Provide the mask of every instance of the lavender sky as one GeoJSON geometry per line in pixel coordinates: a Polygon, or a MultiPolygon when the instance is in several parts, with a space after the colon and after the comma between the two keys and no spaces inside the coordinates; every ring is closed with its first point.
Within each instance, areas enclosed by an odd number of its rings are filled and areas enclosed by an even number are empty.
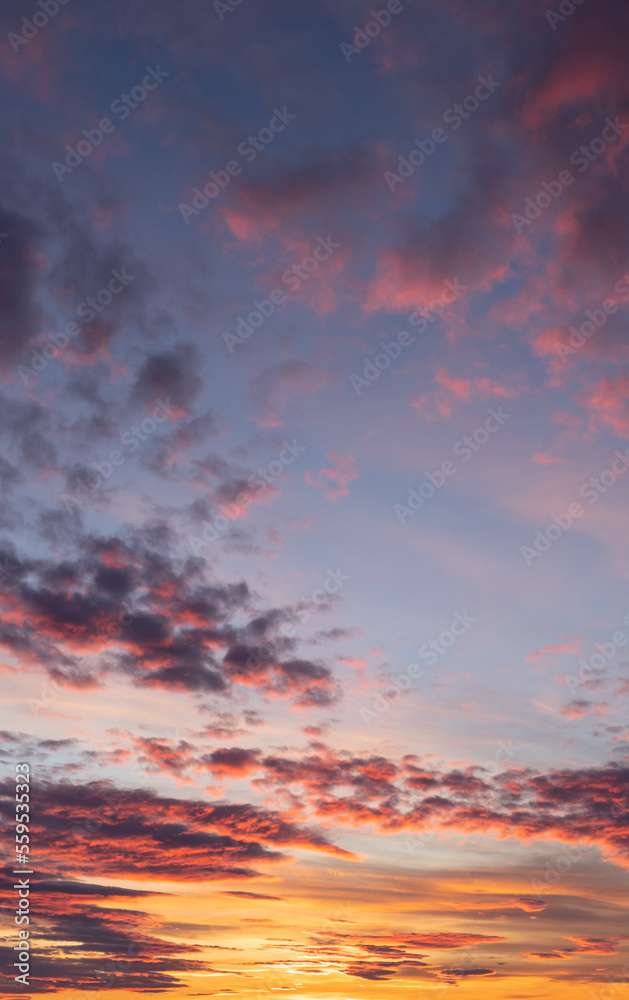
{"type": "Polygon", "coordinates": [[[0,542],[3,804],[12,852],[14,764],[26,760],[32,770],[33,959],[30,991],[12,980],[14,933],[9,875],[3,893],[6,995],[238,996],[250,1000],[285,992],[305,1000],[452,996],[602,1000],[619,995],[629,977],[627,924],[629,621],[627,505],[629,476],[628,12],[621,0],[542,2],[399,0],[373,7],[356,0],[201,2],[6,0],[0,37],[3,150],[0,195],[1,528],[0,542]]]}

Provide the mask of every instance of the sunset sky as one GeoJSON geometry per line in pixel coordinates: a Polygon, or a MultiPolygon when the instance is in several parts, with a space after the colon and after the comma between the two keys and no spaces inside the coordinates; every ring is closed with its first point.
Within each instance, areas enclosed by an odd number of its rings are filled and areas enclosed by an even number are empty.
{"type": "Polygon", "coordinates": [[[3,122],[0,200],[0,623],[2,798],[7,840],[1,933],[5,995],[83,1000],[88,996],[324,1000],[565,1000],[629,999],[629,341],[629,9],[624,1],[392,0],[385,2],[257,0],[5,0],[0,38],[3,122]],[[14,785],[19,762],[31,767],[31,986],[15,982],[14,785]]]}

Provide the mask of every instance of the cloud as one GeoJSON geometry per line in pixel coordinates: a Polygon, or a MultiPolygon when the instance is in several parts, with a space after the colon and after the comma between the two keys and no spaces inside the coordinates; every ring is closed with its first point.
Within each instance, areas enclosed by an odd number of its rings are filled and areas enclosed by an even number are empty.
{"type": "MultiPolygon", "coordinates": [[[[497,910],[520,909],[525,912],[534,913],[542,912],[547,908],[547,903],[540,899],[528,897],[513,897],[474,892],[474,912],[481,912],[497,910]]],[[[456,909],[471,910],[469,899],[464,898],[453,904],[456,909]]]]}
{"type": "Polygon", "coordinates": [[[541,649],[526,656],[526,662],[538,663],[547,654],[559,654],[582,653],[582,644],[573,642],[565,642],[567,643],[555,644],[546,646],[541,649]]]}
{"type": "Polygon", "coordinates": [[[623,370],[613,377],[604,379],[595,385],[585,393],[584,402],[590,413],[592,427],[596,429],[599,425],[611,430],[618,437],[624,439],[629,438],[629,405],[626,400],[629,390],[629,374],[623,370]]]}
{"type": "Polygon", "coordinates": [[[215,750],[201,758],[202,763],[213,773],[216,778],[243,776],[259,769],[260,751],[256,749],[246,750],[234,747],[235,748],[223,748],[215,750]]]}
{"type": "Polygon", "coordinates": [[[308,660],[294,659],[280,659],[270,644],[236,643],[225,653],[224,664],[230,678],[240,684],[255,687],[270,696],[292,696],[296,705],[325,707],[333,704],[340,699],[341,691],[330,670],[323,665],[308,660]]]}
{"type": "Polygon", "coordinates": [[[563,960],[567,957],[566,953],[560,952],[523,952],[524,957],[531,958],[537,960],[563,960]]]}
{"type": "Polygon", "coordinates": [[[440,975],[447,978],[452,978],[456,979],[470,977],[482,977],[496,975],[495,970],[479,968],[472,968],[468,969],[462,968],[455,968],[451,969],[440,969],[440,975]]]}
{"type": "Polygon", "coordinates": [[[199,351],[195,345],[190,343],[176,345],[171,350],[147,356],[144,361],[133,386],[133,394],[141,402],[152,402],[158,399],[171,400],[174,407],[188,407],[198,395],[203,385],[203,380],[199,374],[200,360],[199,351]]]}
{"type": "Polygon", "coordinates": [[[225,891],[221,894],[232,896],[237,898],[256,899],[267,901],[284,901],[281,897],[256,893],[241,891],[225,891]]]}
{"type": "MultiPolygon", "coordinates": [[[[210,804],[202,800],[168,798],[144,789],[131,790],[116,788],[112,783],[91,781],[81,785],[65,782],[49,782],[39,793],[42,816],[38,833],[38,855],[43,864],[54,865],[62,873],[64,856],[73,878],[93,877],[95,868],[102,878],[154,879],[188,882],[254,879],[260,875],[255,865],[280,862],[287,859],[284,848],[297,847],[351,859],[353,854],[334,845],[322,834],[284,818],[281,813],[246,804],[210,804]],[[67,814],[73,816],[72,825],[65,821],[67,814]]],[[[10,790],[6,781],[0,788],[4,809],[10,790]]]]}
{"type": "MultiPolygon", "coordinates": [[[[253,616],[252,596],[246,582],[225,584],[205,581],[201,562],[167,555],[174,538],[169,525],[156,523],[148,530],[129,529],[125,538],[74,537],[80,554],[60,565],[54,560],[21,560],[16,554],[11,575],[0,580],[0,598],[5,610],[0,643],[7,650],[21,655],[28,666],[43,665],[55,683],[80,690],[106,685],[111,674],[126,680],[134,686],[228,697],[234,687],[253,687],[272,698],[289,698],[300,707],[330,705],[340,698],[340,689],[328,665],[295,656],[297,640],[282,635],[278,629],[295,614],[290,607],[273,609],[253,616]]],[[[155,744],[151,750],[155,756],[160,748],[155,744]]]]}
{"type": "Polygon", "coordinates": [[[591,715],[604,716],[609,706],[607,703],[599,703],[582,699],[574,699],[559,708],[559,712],[568,718],[582,719],[591,715]]]}
{"type": "Polygon", "coordinates": [[[42,232],[40,226],[33,220],[16,212],[0,209],[0,232],[7,235],[0,248],[0,361],[10,362],[18,359],[24,347],[35,339],[39,332],[42,316],[38,293],[40,279],[44,264],[42,252],[42,232]]]}
{"type": "Polygon", "coordinates": [[[32,879],[33,883],[37,885],[38,894],[53,895],[61,894],[80,897],[85,896],[96,896],[104,898],[146,897],[157,895],[164,895],[164,893],[109,885],[101,885],[70,878],[60,878],[51,873],[35,870],[32,879]]]}
{"type": "Polygon", "coordinates": [[[410,754],[401,763],[376,755],[354,755],[317,744],[311,753],[292,756],[268,754],[260,759],[260,774],[255,776],[255,785],[290,789],[312,808],[319,820],[334,826],[364,827],[370,825],[384,833],[438,829],[470,834],[482,833],[504,837],[518,836],[524,839],[556,839],[569,843],[586,841],[597,844],[624,865],[629,865],[623,818],[624,799],[623,787],[629,776],[627,765],[611,762],[603,766],[543,772],[513,768],[490,779],[480,767],[443,770],[417,762],[410,754]]]}
{"type": "Polygon", "coordinates": [[[623,941],[629,940],[625,937],[617,937],[609,939],[588,937],[574,936],[566,939],[574,942],[577,946],[573,953],[585,954],[604,955],[616,954],[623,941]]]}
{"type": "MultiPolygon", "coordinates": [[[[292,809],[309,813],[326,825],[378,829],[382,834],[430,830],[520,838],[596,844],[622,864],[629,864],[623,830],[623,810],[626,804],[622,789],[627,767],[613,762],[599,768],[538,772],[513,768],[491,778],[479,767],[442,769],[420,764],[411,755],[399,762],[375,755],[358,755],[329,749],[322,743],[313,743],[310,752],[289,755],[236,747],[205,750],[183,741],[138,741],[133,737],[144,759],[150,742],[149,765],[182,778],[209,770],[217,777],[248,777],[254,787],[290,791],[292,809]]],[[[544,902],[532,897],[499,897],[479,900],[480,909],[520,908],[531,913],[542,911],[544,902]]]]}
{"type": "Polygon", "coordinates": [[[526,897],[517,897],[509,902],[527,912],[542,912],[547,906],[546,902],[539,899],[526,897]]]}
{"type": "MultiPolygon", "coordinates": [[[[111,909],[73,901],[70,897],[48,896],[48,890],[37,884],[40,906],[38,914],[38,957],[31,969],[31,991],[39,993],[55,993],[69,989],[84,988],[90,990],[114,989],[119,985],[134,992],[147,989],[158,991],[184,986],[181,977],[184,973],[208,974],[208,964],[198,958],[202,948],[190,942],[177,943],[158,936],[162,926],[157,918],[137,910],[111,909]],[[70,955],[60,953],[67,941],[74,942],[70,955]]],[[[10,947],[1,947],[2,957],[9,964],[13,952],[10,947]]],[[[10,983],[6,992],[19,992],[10,983]]]]}
{"type": "Polygon", "coordinates": [[[564,938],[575,943],[576,947],[562,949],[556,948],[549,952],[523,952],[524,956],[538,960],[566,960],[582,954],[601,955],[607,955],[616,954],[623,941],[628,939],[624,937],[617,937],[609,939],[574,936],[564,938]]]}
{"type": "Polygon", "coordinates": [[[470,933],[416,932],[412,933],[393,930],[379,934],[364,932],[345,933],[334,931],[326,931],[309,935],[310,941],[308,945],[291,944],[291,950],[304,955],[315,956],[320,960],[340,966],[345,974],[356,978],[374,981],[387,981],[421,969],[423,973],[422,978],[431,978],[440,972],[424,960],[429,956],[417,948],[429,951],[457,950],[503,942],[504,937],[470,933]]]}
{"type": "Polygon", "coordinates": [[[332,467],[323,468],[317,472],[309,471],[305,473],[306,482],[315,488],[322,490],[326,501],[332,503],[349,494],[348,484],[359,478],[358,464],[353,455],[343,456],[335,451],[326,452],[327,459],[332,463],[332,467]]]}
{"type": "MultiPolygon", "coordinates": [[[[384,834],[431,830],[495,836],[596,844],[619,864],[629,865],[624,825],[626,802],[624,787],[629,777],[627,764],[611,762],[599,767],[538,771],[513,767],[490,778],[481,766],[470,765],[464,768],[439,768],[408,754],[401,762],[371,753],[357,754],[330,748],[320,742],[313,742],[307,752],[264,753],[260,750],[234,747],[205,749],[184,741],[145,741],[130,737],[150,766],[180,776],[215,771],[218,777],[248,777],[254,788],[289,792],[293,815],[308,813],[319,822],[334,828],[373,828],[384,834]],[[148,744],[154,749],[147,757],[148,744]]],[[[520,908],[531,913],[541,911],[545,904],[537,898],[521,896],[498,897],[479,900],[480,909],[520,908]]],[[[237,815],[239,809],[255,823],[255,807],[230,807],[226,817],[237,815]]],[[[206,816],[214,823],[222,814],[218,806],[206,816]]],[[[297,843],[289,837],[272,840],[274,844],[297,843]]],[[[417,946],[429,947],[427,938],[417,946]]],[[[96,785],[90,800],[99,793],[96,785]]],[[[220,831],[229,833],[229,820],[226,827],[220,831]]],[[[148,801],[160,804],[149,796],[148,801]]]]}
{"type": "Polygon", "coordinates": [[[443,369],[439,369],[433,380],[441,387],[435,391],[431,390],[419,397],[411,397],[411,406],[422,416],[428,419],[448,419],[459,405],[478,399],[487,400],[496,400],[512,398],[518,394],[515,388],[506,386],[485,376],[472,379],[464,378],[449,374],[443,369]]]}
{"type": "MultiPolygon", "coordinates": [[[[3,170],[5,199],[13,208],[0,208],[0,232],[8,234],[0,246],[0,363],[14,365],[20,362],[30,367],[33,349],[42,347],[50,335],[60,330],[70,321],[77,323],[81,333],[63,348],[63,362],[81,365],[87,356],[92,364],[96,355],[102,360],[110,360],[104,350],[126,322],[143,333],[143,323],[138,314],[139,307],[145,303],[152,286],[145,264],[116,232],[98,232],[93,228],[89,209],[100,206],[119,207],[115,196],[105,194],[97,182],[85,205],[66,200],[54,179],[39,172],[35,157],[22,160],[15,156],[6,158],[3,170]],[[107,287],[113,270],[126,267],[132,278],[104,309],[100,304],[88,314],[87,308],[77,317],[78,307],[107,287]]],[[[12,381],[23,387],[19,374],[13,372],[12,381]]],[[[49,378],[45,372],[42,384],[49,378]]]]}

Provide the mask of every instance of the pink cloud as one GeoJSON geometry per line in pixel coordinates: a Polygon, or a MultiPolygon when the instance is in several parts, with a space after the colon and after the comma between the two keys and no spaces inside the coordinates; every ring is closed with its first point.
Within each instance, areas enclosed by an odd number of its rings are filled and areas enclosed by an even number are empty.
{"type": "Polygon", "coordinates": [[[411,406],[424,416],[439,417],[445,419],[449,418],[457,405],[468,403],[475,399],[504,399],[513,398],[517,393],[515,389],[507,387],[486,377],[466,378],[448,374],[442,367],[436,373],[434,381],[440,388],[411,399],[411,406]]]}
{"type": "Polygon", "coordinates": [[[350,455],[346,457],[342,456],[337,452],[326,452],[326,457],[335,464],[335,468],[324,468],[315,473],[310,470],[305,474],[306,481],[315,488],[323,490],[326,502],[334,502],[344,496],[349,495],[347,484],[357,479],[359,475],[356,459],[350,455]]]}
{"type": "Polygon", "coordinates": [[[557,644],[544,647],[540,650],[532,653],[525,658],[527,662],[537,663],[546,654],[559,654],[582,653],[581,645],[577,643],[564,643],[562,644],[557,644]]]}
{"type": "Polygon", "coordinates": [[[568,718],[584,719],[589,715],[604,716],[609,706],[605,703],[598,703],[582,699],[575,699],[559,709],[560,713],[568,718]]]}
{"type": "Polygon", "coordinates": [[[558,464],[564,464],[565,460],[559,457],[543,453],[535,452],[532,460],[537,464],[543,465],[558,464]]]}
{"type": "Polygon", "coordinates": [[[586,400],[591,416],[591,424],[595,426],[605,425],[621,438],[629,438],[629,407],[627,403],[627,395],[629,388],[629,375],[623,370],[614,378],[604,379],[593,387],[586,400]]]}

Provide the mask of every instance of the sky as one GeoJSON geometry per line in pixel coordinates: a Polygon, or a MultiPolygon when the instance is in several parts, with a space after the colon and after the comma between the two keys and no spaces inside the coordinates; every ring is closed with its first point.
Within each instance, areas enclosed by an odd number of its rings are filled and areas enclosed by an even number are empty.
{"type": "Polygon", "coordinates": [[[564,1000],[607,1000],[629,994],[629,545],[629,390],[628,9],[621,0],[515,0],[344,1],[164,0],[4,0],[0,46],[3,159],[0,164],[0,555],[1,801],[7,837],[1,939],[5,996],[227,998],[318,1000],[564,1000]],[[29,977],[17,982],[14,865],[14,789],[17,766],[29,776],[29,977]]]}

